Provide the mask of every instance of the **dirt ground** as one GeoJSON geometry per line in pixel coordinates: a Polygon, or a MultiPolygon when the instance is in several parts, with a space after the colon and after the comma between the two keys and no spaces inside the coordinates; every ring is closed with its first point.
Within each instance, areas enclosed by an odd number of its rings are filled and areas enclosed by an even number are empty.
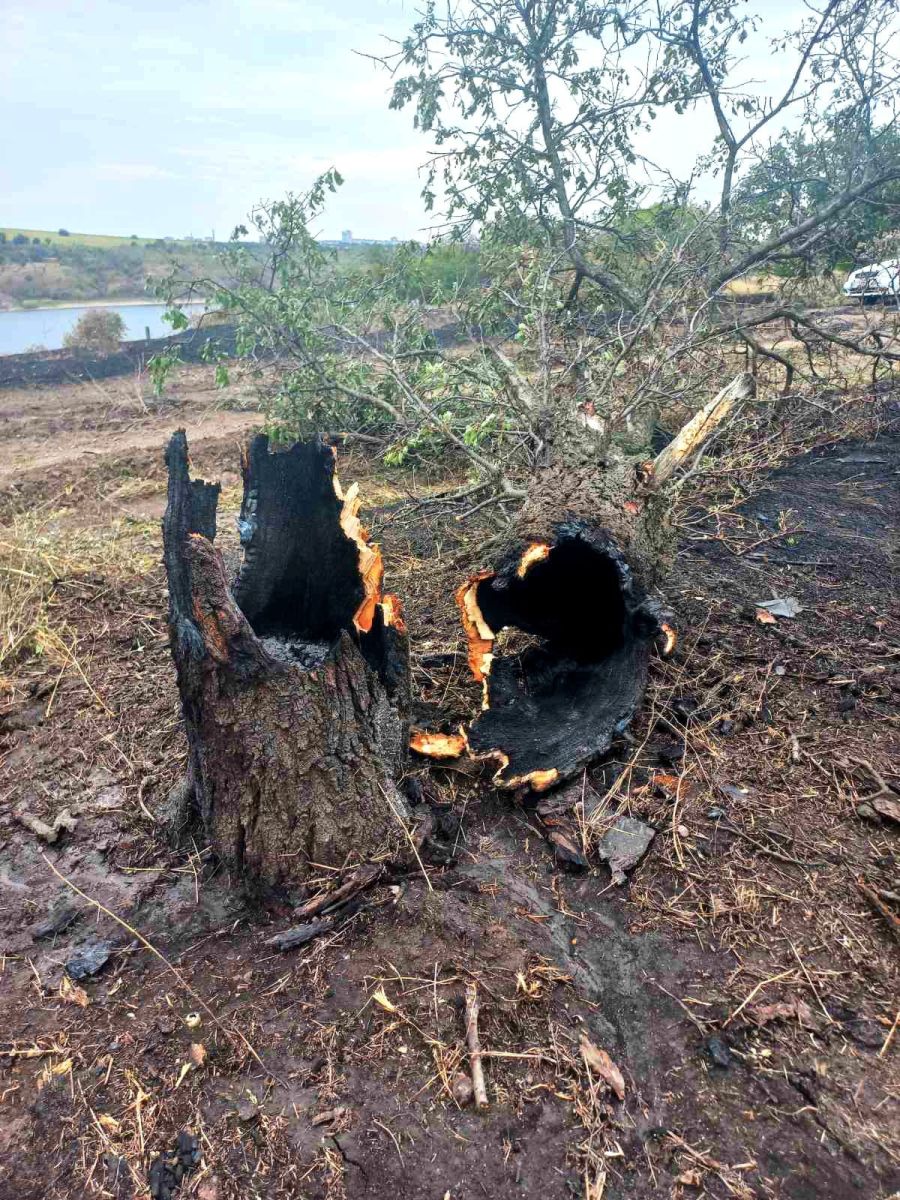
{"type": "MultiPolygon", "coordinates": [[[[0,1200],[59,1200],[162,1195],[157,1162],[190,1129],[199,1149],[176,1195],[207,1200],[386,1197],[429,1200],[683,1197],[884,1200],[900,1192],[897,814],[900,803],[900,608],[897,597],[900,430],[892,397],[868,397],[856,439],[811,438],[816,448],[766,472],[743,469],[754,490],[737,495],[723,467],[712,502],[683,504],[680,553],[669,592],[682,635],[674,658],[656,663],[644,711],[613,757],[567,791],[587,845],[623,811],[653,824],[657,837],[625,887],[612,886],[606,866],[572,874],[557,866],[527,797],[500,795],[467,767],[410,766],[410,791],[443,835],[427,862],[389,873],[330,934],[283,954],[264,941],[293,922],[286,907],[251,907],[217,869],[202,844],[170,848],[157,821],[185,759],[166,631],[158,520],[164,508],[163,439],[186,426],[196,474],[224,478],[222,537],[238,504],[237,444],[258,421],[247,384],[214,393],[201,370],[184,372],[164,402],[132,380],[0,395],[0,569],[4,611],[0,788],[0,1200]],[[477,983],[489,1108],[459,1104],[458,1074],[467,1070],[462,998],[477,983]],[[754,602],[791,595],[803,606],[797,616],[760,624],[754,602]],[[593,1046],[606,1052],[622,1073],[623,1100],[587,1064],[593,1046]],[[72,982],[80,951],[109,951],[100,969],[72,982]],[[49,843],[21,819],[57,820],[75,818],[49,843]]],[[[427,506],[408,499],[421,482],[353,453],[340,456],[342,481],[361,479],[393,589],[406,601],[420,711],[450,726],[474,704],[452,590],[477,561],[482,528],[456,520],[466,503],[440,503],[441,479],[426,480],[427,506]]]]}

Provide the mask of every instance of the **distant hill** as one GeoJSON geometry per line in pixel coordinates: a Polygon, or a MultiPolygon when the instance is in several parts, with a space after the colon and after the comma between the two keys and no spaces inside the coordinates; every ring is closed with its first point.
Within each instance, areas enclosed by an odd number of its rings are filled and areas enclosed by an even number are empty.
{"type": "Polygon", "coordinates": [[[61,303],[91,300],[120,300],[145,298],[152,290],[152,281],[167,276],[176,262],[186,278],[214,275],[218,268],[218,245],[197,240],[145,239],[96,234],[65,233],[8,227],[0,230],[0,308],[30,308],[61,303]]]}
{"type": "MultiPolygon", "coordinates": [[[[6,227],[0,229],[0,310],[102,300],[115,301],[146,299],[154,295],[153,282],[167,277],[177,264],[179,279],[211,278],[222,284],[229,283],[222,253],[230,244],[197,239],[154,239],[6,227]]],[[[478,278],[478,259],[464,247],[446,245],[437,251],[429,250],[410,283],[411,294],[437,304],[466,279],[472,285],[478,278]]],[[[336,254],[337,269],[371,269],[378,277],[401,245],[395,240],[355,239],[341,242],[322,240],[320,245],[336,254]]],[[[264,256],[266,249],[258,243],[244,242],[245,248],[264,256]]]]}
{"type": "Polygon", "coordinates": [[[40,243],[54,245],[79,245],[105,248],[129,245],[155,246],[161,242],[173,245],[201,245],[208,244],[205,239],[181,239],[144,237],[140,235],[122,236],[82,233],[58,230],[54,231],[27,229],[15,227],[0,227],[0,235],[4,235],[8,242],[13,242],[16,237],[24,237],[32,244],[36,238],[40,243]]]}

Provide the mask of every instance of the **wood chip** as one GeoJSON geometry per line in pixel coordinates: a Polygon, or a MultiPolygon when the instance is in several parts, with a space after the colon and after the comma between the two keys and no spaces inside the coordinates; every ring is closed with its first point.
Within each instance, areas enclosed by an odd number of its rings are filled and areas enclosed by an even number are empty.
{"type": "Polygon", "coordinates": [[[619,1100],[624,1100],[625,1094],[625,1083],[623,1075],[606,1051],[596,1046],[586,1035],[582,1034],[580,1040],[580,1047],[583,1059],[589,1070],[607,1084],[615,1094],[619,1100]]]}
{"type": "Polygon", "coordinates": [[[313,1116],[310,1123],[315,1127],[334,1123],[341,1119],[346,1113],[346,1107],[337,1107],[337,1108],[326,1110],[313,1116]]]}
{"type": "Polygon", "coordinates": [[[42,840],[51,845],[56,843],[62,831],[74,832],[77,825],[77,819],[73,817],[69,809],[64,807],[57,815],[51,825],[27,811],[20,811],[15,813],[16,820],[23,826],[42,840]]]}
{"type": "Polygon", "coordinates": [[[334,926],[334,919],[323,919],[290,928],[266,940],[264,944],[273,947],[276,951],[284,952],[305,944],[320,935],[331,930],[334,926]]]}
{"type": "Polygon", "coordinates": [[[764,1005],[754,1005],[748,1009],[748,1015],[756,1025],[765,1025],[775,1020],[796,1019],[800,1024],[809,1028],[816,1028],[822,1025],[822,1017],[815,1014],[806,1002],[797,998],[791,1000],[764,1005]]]}
{"type": "Polygon", "coordinates": [[[87,1007],[90,1003],[90,999],[83,988],[72,982],[68,975],[63,975],[61,979],[59,991],[60,997],[64,1002],[76,1004],[81,1007],[87,1007]]]}
{"type": "Polygon", "coordinates": [[[887,819],[900,824],[900,800],[896,800],[883,796],[874,798],[870,802],[872,806],[878,814],[887,819]]]}
{"type": "Polygon", "coordinates": [[[297,916],[305,918],[313,916],[324,910],[339,905],[378,880],[384,872],[384,867],[379,864],[366,864],[357,869],[351,878],[330,892],[324,892],[308,901],[297,910],[297,916]]]}

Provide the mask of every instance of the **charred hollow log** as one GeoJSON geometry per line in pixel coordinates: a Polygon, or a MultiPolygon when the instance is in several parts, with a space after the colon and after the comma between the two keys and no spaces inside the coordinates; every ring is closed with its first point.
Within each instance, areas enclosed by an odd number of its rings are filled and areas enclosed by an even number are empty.
{"type": "Polygon", "coordinates": [[[676,636],[660,602],[647,595],[619,542],[602,526],[574,517],[547,527],[541,541],[523,541],[509,552],[496,571],[475,577],[460,588],[457,597],[469,645],[469,666],[483,687],[483,706],[465,735],[469,750],[475,755],[496,760],[495,784],[507,789],[527,785],[540,792],[571,777],[605,753],[635,715],[646,685],[650,653],[654,640],[668,653],[676,636]]]}
{"type": "Polygon", "coordinates": [[[382,559],[359,522],[356,488],[344,495],[336,479],[334,451],[320,439],[272,454],[265,436],[254,438],[242,464],[244,493],[238,522],[244,559],[232,582],[222,555],[214,545],[218,485],[190,479],[186,436],[179,430],[167,445],[168,503],[163,525],[164,556],[169,588],[169,629],[189,748],[189,783],[212,849],[234,876],[268,888],[299,886],[318,868],[396,854],[404,842],[405,805],[395,783],[404,763],[408,737],[409,676],[407,639],[398,599],[381,593],[382,559]]]}
{"type": "Polygon", "coordinates": [[[456,597],[468,643],[469,667],[483,688],[482,710],[460,734],[414,732],[411,745],[420,753],[437,758],[451,758],[466,751],[496,764],[495,785],[543,791],[572,777],[608,751],[614,738],[626,730],[644,695],[653,644],[665,655],[675,647],[674,623],[657,591],[675,551],[666,484],[740,401],[752,393],[752,379],[741,375],[692,419],[655,461],[608,451],[601,458],[596,442],[572,421],[559,437],[547,463],[534,477],[513,538],[496,568],[480,572],[461,585],[456,597]]]}

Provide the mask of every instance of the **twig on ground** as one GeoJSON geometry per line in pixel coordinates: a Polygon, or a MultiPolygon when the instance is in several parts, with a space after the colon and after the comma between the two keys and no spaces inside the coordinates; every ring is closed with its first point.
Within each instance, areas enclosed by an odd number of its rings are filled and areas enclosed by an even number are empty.
{"type": "Polygon", "coordinates": [[[825,865],[818,860],[811,860],[805,861],[772,849],[755,839],[739,828],[723,818],[719,818],[717,824],[747,841],[761,852],[779,861],[806,868],[825,865]]]}
{"type": "Polygon", "coordinates": [[[872,907],[884,918],[895,938],[900,942],[900,918],[890,910],[873,889],[861,877],[857,882],[857,887],[872,907]]]}
{"type": "Polygon", "coordinates": [[[256,1050],[241,1032],[229,1029],[216,1015],[209,1006],[162,953],[143,935],[126,921],[100,902],[81,890],[78,886],[60,872],[43,851],[41,856],[54,875],[76,894],[110,918],[140,942],[142,946],[154,955],[176,979],[180,985],[203,1010],[230,1042],[238,1041],[248,1052],[264,1072],[285,1087],[289,1086],[273,1072],[263,1061],[256,1050]]]}
{"type": "Polygon", "coordinates": [[[409,843],[430,892],[434,890],[427,872],[414,841],[413,837],[404,820],[401,814],[397,809],[391,799],[379,783],[379,787],[392,812],[399,823],[409,843]]]}
{"type": "Polygon", "coordinates": [[[900,1021],[900,1008],[898,1010],[890,1030],[878,1054],[878,1058],[883,1058],[890,1046],[900,1021]]]}
{"type": "Polygon", "coordinates": [[[469,1052],[475,1104],[478,1109],[488,1108],[488,1100],[483,1072],[482,1057],[478,1026],[479,1006],[476,983],[466,984],[465,996],[466,1038],[469,1052]]]}

